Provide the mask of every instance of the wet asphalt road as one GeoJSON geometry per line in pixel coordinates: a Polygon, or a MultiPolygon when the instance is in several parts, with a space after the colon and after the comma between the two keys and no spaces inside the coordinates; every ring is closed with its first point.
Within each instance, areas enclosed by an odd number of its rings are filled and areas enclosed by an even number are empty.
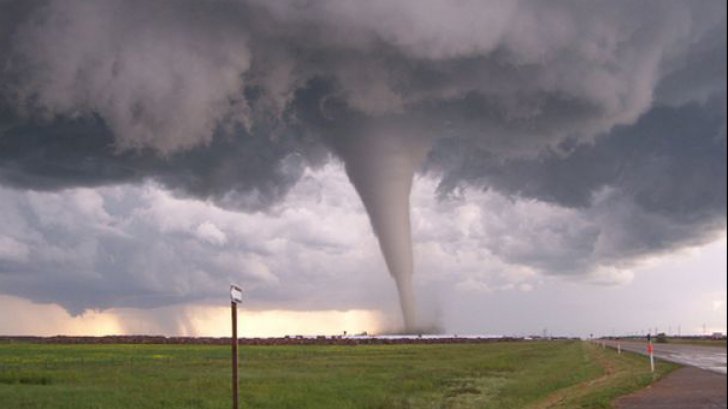
{"type": "MultiPolygon", "coordinates": [[[[655,358],[680,364],[695,367],[725,375],[727,358],[725,347],[704,346],[700,346],[680,344],[660,344],[654,343],[654,350],[655,358]]],[[[647,355],[647,342],[630,342],[620,341],[600,340],[599,342],[604,342],[608,346],[616,349],[619,342],[621,349],[647,355]]]]}

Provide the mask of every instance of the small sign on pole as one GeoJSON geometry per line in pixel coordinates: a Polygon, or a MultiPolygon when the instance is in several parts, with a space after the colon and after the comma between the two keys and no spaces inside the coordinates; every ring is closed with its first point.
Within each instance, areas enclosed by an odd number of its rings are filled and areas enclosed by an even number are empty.
{"type": "Polygon", "coordinates": [[[231,284],[230,288],[231,306],[232,330],[231,347],[232,345],[232,391],[233,409],[239,409],[239,393],[238,370],[238,347],[237,324],[237,304],[242,302],[242,290],[238,285],[231,284]]]}
{"type": "Polygon", "coordinates": [[[242,294],[243,296],[242,290],[239,286],[233,285],[231,285],[230,288],[231,301],[236,304],[242,302],[242,294]]]}

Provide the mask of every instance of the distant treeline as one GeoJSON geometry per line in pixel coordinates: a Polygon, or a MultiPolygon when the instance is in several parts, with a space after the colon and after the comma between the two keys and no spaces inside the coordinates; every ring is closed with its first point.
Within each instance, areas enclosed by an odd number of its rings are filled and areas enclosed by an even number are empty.
{"type": "MultiPolygon", "coordinates": [[[[390,336],[384,337],[364,337],[320,336],[311,337],[299,336],[290,336],[274,338],[239,338],[239,345],[359,345],[382,344],[451,344],[460,343],[464,344],[525,341],[527,338],[517,337],[486,337],[482,338],[474,337],[428,337],[406,336],[400,337],[390,336]]],[[[139,335],[124,335],[122,336],[55,336],[49,337],[27,336],[0,336],[0,343],[18,343],[63,344],[185,344],[208,345],[230,345],[231,337],[174,337],[139,335]]],[[[569,338],[549,338],[553,340],[564,340],[569,338]]]]}

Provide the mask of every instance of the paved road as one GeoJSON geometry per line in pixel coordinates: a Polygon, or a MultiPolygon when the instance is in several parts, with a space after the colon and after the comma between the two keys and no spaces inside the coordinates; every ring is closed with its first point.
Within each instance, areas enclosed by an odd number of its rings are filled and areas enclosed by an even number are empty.
{"type": "MultiPolygon", "coordinates": [[[[727,361],[726,348],[722,347],[703,346],[699,346],[680,344],[660,344],[654,343],[654,353],[656,358],[689,366],[691,366],[726,375],[727,371],[726,369],[727,361]]],[[[622,349],[647,355],[647,342],[603,341],[610,347],[616,348],[619,342],[622,349]]]]}

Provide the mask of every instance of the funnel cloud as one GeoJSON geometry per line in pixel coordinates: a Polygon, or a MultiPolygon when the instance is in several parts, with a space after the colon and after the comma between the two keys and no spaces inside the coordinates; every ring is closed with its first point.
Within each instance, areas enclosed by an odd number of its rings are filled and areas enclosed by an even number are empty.
{"type": "Polygon", "coordinates": [[[422,164],[430,146],[421,135],[410,136],[400,128],[374,131],[334,142],[334,149],[344,162],[347,174],[362,200],[370,219],[373,230],[377,237],[387,266],[397,286],[405,329],[411,331],[417,329],[415,295],[412,281],[414,272],[410,220],[410,202],[409,198],[415,173],[422,164]]]}
{"type": "MultiPolygon", "coordinates": [[[[536,274],[575,277],[628,268],[650,257],[709,242],[725,231],[726,222],[726,11],[724,1],[556,2],[524,1],[382,1],[136,0],[0,0],[0,182],[9,199],[7,212],[20,220],[0,234],[0,293],[59,303],[73,312],[132,303],[131,293],[144,293],[152,306],[210,297],[200,277],[208,277],[211,288],[231,277],[215,276],[216,261],[183,268],[178,286],[162,296],[155,280],[136,275],[130,254],[143,254],[148,265],[155,264],[139,243],[166,230],[148,227],[132,207],[142,205],[125,194],[82,195],[106,224],[93,241],[65,241],[54,235],[77,234],[72,222],[59,227],[33,211],[24,212],[20,193],[65,195],[74,189],[134,189],[153,185],[182,199],[201,200],[223,209],[249,215],[276,213],[311,193],[310,176],[340,162],[363,205],[385,264],[397,288],[405,329],[412,332],[423,320],[415,314],[417,271],[428,271],[439,262],[416,250],[433,242],[442,259],[458,261],[440,269],[470,271],[460,265],[460,249],[449,248],[447,240],[471,242],[477,256],[536,274]],[[467,225],[440,238],[410,212],[414,176],[433,184],[443,209],[463,197],[481,197],[463,217],[467,225]],[[54,257],[65,266],[55,279],[74,290],[59,293],[45,277],[52,274],[54,257]],[[530,205],[554,217],[529,214],[530,205]]],[[[263,283],[257,297],[305,306],[306,281],[268,257],[275,251],[294,251],[282,243],[261,245],[240,239],[227,229],[204,221],[184,228],[206,239],[202,245],[242,251],[228,257],[243,260],[263,283]],[[290,292],[272,289],[289,284],[290,292]]],[[[479,279],[500,275],[483,263],[460,279],[453,288],[490,288],[479,279]]],[[[333,253],[353,243],[341,233],[336,240],[306,238],[333,253]]],[[[159,254],[189,251],[189,243],[176,237],[159,254]]],[[[89,209],[81,205],[70,219],[89,209]]]]}

